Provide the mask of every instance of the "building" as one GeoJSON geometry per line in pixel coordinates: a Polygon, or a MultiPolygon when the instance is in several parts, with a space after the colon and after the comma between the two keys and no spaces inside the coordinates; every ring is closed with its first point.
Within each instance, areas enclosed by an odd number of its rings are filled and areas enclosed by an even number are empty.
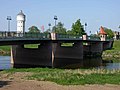
{"type": "Polygon", "coordinates": [[[20,13],[17,14],[17,33],[21,33],[24,34],[25,32],[25,23],[26,17],[22,11],[21,9],[20,13]]]}
{"type": "Polygon", "coordinates": [[[107,33],[105,32],[103,27],[101,25],[100,30],[100,32],[99,33],[101,41],[106,41],[107,35],[107,33]]]}

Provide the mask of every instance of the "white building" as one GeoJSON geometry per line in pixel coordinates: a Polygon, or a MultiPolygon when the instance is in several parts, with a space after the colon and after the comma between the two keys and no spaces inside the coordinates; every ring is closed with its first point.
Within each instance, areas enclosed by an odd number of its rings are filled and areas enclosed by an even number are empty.
{"type": "Polygon", "coordinates": [[[21,9],[21,12],[17,14],[17,33],[23,33],[24,35],[25,31],[25,22],[26,18],[21,9]]]}

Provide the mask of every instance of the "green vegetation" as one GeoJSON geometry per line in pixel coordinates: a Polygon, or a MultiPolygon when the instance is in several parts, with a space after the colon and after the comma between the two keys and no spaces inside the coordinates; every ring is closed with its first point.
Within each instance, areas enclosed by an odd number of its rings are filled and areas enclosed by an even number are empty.
{"type": "Polygon", "coordinates": [[[63,46],[72,47],[73,45],[73,43],[62,43],[61,46],[63,46]]]}
{"type": "Polygon", "coordinates": [[[55,32],[61,34],[66,34],[66,28],[64,28],[64,24],[61,23],[61,22],[58,22],[58,23],[55,28],[55,25],[52,29],[52,32],[55,32]]]}
{"type": "Polygon", "coordinates": [[[80,21],[80,19],[79,19],[74,23],[72,25],[72,34],[75,35],[81,35],[85,34],[84,28],[80,21]]]}
{"type": "MultiPolygon", "coordinates": [[[[60,34],[64,34],[77,35],[81,35],[85,34],[84,27],[81,23],[79,18],[75,23],[72,24],[72,26],[71,30],[67,30],[64,26],[65,25],[61,22],[58,22],[57,25],[52,27],[52,32],[54,32],[60,34]]],[[[36,26],[32,26],[28,29],[29,31],[29,33],[40,33],[40,31],[36,26]]],[[[42,33],[50,33],[51,31],[49,26],[49,30],[48,28],[45,32],[42,33]]]]}
{"type": "Polygon", "coordinates": [[[84,27],[81,23],[79,18],[75,23],[72,24],[72,29],[67,31],[67,34],[77,35],[81,35],[86,34],[84,30],[84,27]]]}
{"type": "Polygon", "coordinates": [[[113,38],[114,36],[114,34],[112,30],[104,27],[104,29],[108,36],[108,38],[113,38]]]}
{"type": "MultiPolygon", "coordinates": [[[[65,28],[63,23],[59,22],[58,23],[56,26],[55,28],[55,25],[52,29],[52,32],[55,32],[60,34],[64,34],[77,35],[81,35],[85,34],[84,27],[81,23],[79,18],[75,23],[72,24],[72,26],[71,30],[68,30],[65,28]]],[[[47,32],[51,31],[49,30],[49,28],[47,32]]]]}
{"type": "Polygon", "coordinates": [[[46,81],[50,81],[54,82],[58,84],[65,85],[77,85],[94,84],[116,84],[120,85],[120,70],[113,70],[97,69],[57,69],[41,68],[32,68],[28,69],[13,69],[2,71],[5,73],[13,74],[17,72],[28,72],[32,73],[32,75],[26,76],[25,79],[31,80],[46,81]]]}
{"type": "Polygon", "coordinates": [[[23,46],[26,48],[38,48],[38,45],[41,45],[39,44],[27,44],[23,46]]]}
{"type": "Polygon", "coordinates": [[[102,54],[103,59],[107,60],[111,60],[111,59],[115,62],[120,62],[120,40],[116,40],[115,42],[114,40],[113,48],[111,50],[107,50],[103,52],[103,56],[102,54]]]}
{"type": "Polygon", "coordinates": [[[0,55],[7,56],[5,55],[10,55],[10,52],[11,46],[0,46],[0,55]]]}
{"type": "Polygon", "coordinates": [[[36,26],[32,26],[28,29],[29,31],[29,33],[40,33],[40,31],[36,26]]]}

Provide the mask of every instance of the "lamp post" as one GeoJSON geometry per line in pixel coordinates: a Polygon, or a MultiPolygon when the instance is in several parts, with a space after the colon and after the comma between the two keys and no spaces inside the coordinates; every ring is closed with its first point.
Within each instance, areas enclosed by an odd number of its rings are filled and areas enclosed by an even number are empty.
{"type": "Polygon", "coordinates": [[[8,32],[10,32],[10,21],[11,19],[12,21],[11,16],[7,16],[8,24],[8,32]]]}
{"type": "Polygon", "coordinates": [[[117,27],[120,28],[120,25],[117,27]]]}
{"type": "Polygon", "coordinates": [[[85,23],[85,32],[87,29],[87,23],[85,23]]]}
{"type": "Polygon", "coordinates": [[[55,14],[54,18],[55,22],[55,33],[56,31],[56,20],[58,20],[57,16],[55,14]]]}
{"type": "Polygon", "coordinates": [[[50,29],[51,23],[48,24],[49,28],[49,31],[52,31],[50,29]]]}

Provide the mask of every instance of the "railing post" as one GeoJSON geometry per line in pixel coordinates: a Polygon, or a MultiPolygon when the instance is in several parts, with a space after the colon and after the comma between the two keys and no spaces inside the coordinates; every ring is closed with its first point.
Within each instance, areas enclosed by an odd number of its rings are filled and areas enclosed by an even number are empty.
{"type": "Polygon", "coordinates": [[[51,35],[51,39],[53,40],[57,40],[57,33],[52,32],[51,35]]]}
{"type": "Polygon", "coordinates": [[[0,37],[4,37],[4,33],[2,31],[2,36],[0,37]]]}
{"type": "Polygon", "coordinates": [[[7,32],[5,30],[5,37],[6,39],[7,32]]]}
{"type": "Polygon", "coordinates": [[[86,34],[84,35],[82,35],[82,39],[85,40],[89,39],[88,38],[86,34]]]}

